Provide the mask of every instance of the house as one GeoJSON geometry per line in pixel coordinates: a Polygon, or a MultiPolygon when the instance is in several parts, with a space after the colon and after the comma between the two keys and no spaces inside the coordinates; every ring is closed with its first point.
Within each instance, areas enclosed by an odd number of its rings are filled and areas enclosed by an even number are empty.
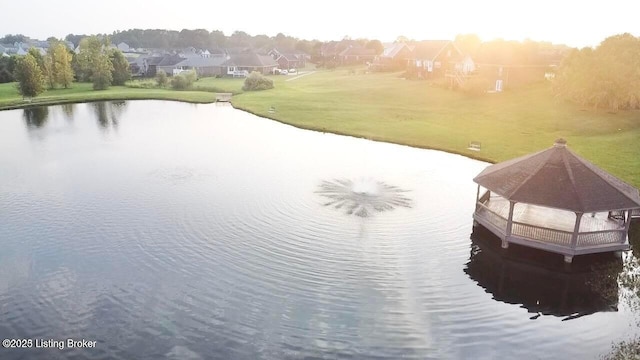
{"type": "Polygon", "coordinates": [[[155,56],[151,55],[153,56],[144,57],[143,60],[143,68],[144,70],[143,75],[148,77],[152,77],[156,76],[158,69],[157,67],[160,62],[164,59],[164,56],[155,56]]]}
{"type": "Polygon", "coordinates": [[[229,54],[228,58],[222,65],[226,70],[225,74],[233,76],[246,76],[246,74],[256,71],[265,74],[273,73],[274,70],[278,68],[279,64],[271,56],[259,54],[252,51],[249,52],[229,54]]]}
{"type": "Polygon", "coordinates": [[[384,48],[383,53],[377,56],[371,66],[372,69],[378,71],[386,71],[401,70],[406,68],[408,62],[412,57],[412,48],[403,42],[397,42],[393,43],[387,43],[383,44],[384,48]]]}
{"type": "Polygon", "coordinates": [[[337,57],[339,63],[344,65],[351,64],[360,64],[364,63],[373,62],[377,54],[375,50],[367,48],[361,45],[351,45],[340,52],[337,57]]]}
{"type": "Polygon", "coordinates": [[[12,44],[0,44],[0,52],[1,54],[2,52],[3,56],[10,56],[16,54],[18,50],[19,49],[12,44]]]}
{"type": "Polygon", "coordinates": [[[320,55],[324,61],[339,61],[339,54],[350,47],[361,47],[361,44],[354,40],[345,39],[340,41],[332,41],[324,43],[320,48],[320,55]]]}
{"type": "Polygon", "coordinates": [[[320,56],[321,56],[323,60],[327,61],[328,60],[335,60],[339,52],[339,42],[335,41],[331,41],[329,42],[323,43],[321,47],[320,48],[320,56]]]}
{"type": "Polygon", "coordinates": [[[276,48],[272,48],[268,53],[279,65],[280,69],[294,69],[301,68],[306,66],[306,62],[310,56],[303,51],[288,49],[276,48]]]}
{"type": "Polygon", "coordinates": [[[190,57],[176,64],[171,74],[176,75],[183,71],[195,70],[199,77],[203,77],[223,75],[226,73],[226,66],[223,64],[227,61],[227,57],[190,57]]]}
{"type": "Polygon", "coordinates": [[[412,55],[408,63],[409,68],[415,71],[418,77],[432,77],[443,76],[449,72],[459,69],[461,71],[465,70],[471,72],[475,69],[475,65],[470,57],[466,57],[451,40],[427,40],[418,42],[413,44],[412,55]]]}
{"type": "Polygon", "coordinates": [[[146,62],[147,57],[143,56],[126,56],[126,58],[129,63],[130,69],[132,76],[144,76],[148,70],[147,61],[146,62]]]}
{"type": "Polygon", "coordinates": [[[151,74],[151,67],[148,69],[150,70],[148,76],[155,76],[158,71],[163,70],[167,75],[172,75],[175,68],[177,64],[185,60],[184,58],[177,55],[166,55],[155,65],[156,69],[155,73],[151,74]]]}
{"type": "Polygon", "coordinates": [[[121,42],[116,46],[120,51],[125,52],[129,52],[131,49],[128,44],[124,43],[125,42],[121,42]]]}

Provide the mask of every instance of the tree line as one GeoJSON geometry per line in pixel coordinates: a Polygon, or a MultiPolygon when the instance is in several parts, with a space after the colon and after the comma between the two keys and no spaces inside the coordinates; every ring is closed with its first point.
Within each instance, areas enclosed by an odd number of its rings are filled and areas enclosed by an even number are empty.
{"type": "Polygon", "coordinates": [[[573,50],[563,61],[557,71],[553,86],[554,92],[559,98],[575,102],[581,105],[609,109],[615,111],[623,109],[640,109],[640,38],[626,33],[609,37],[603,41],[595,49],[587,48],[573,50]]]}
{"type": "MultiPolygon", "coordinates": [[[[115,31],[110,34],[97,34],[97,36],[110,39],[113,44],[125,43],[133,48],[158,49],[180,49],[188,47],[194,47],[200,49],[231,48],[238,47],[248,47],[256,49],[266,47],[279,47],[304,51],[310,54],[322,43],[317,40],[303,40],[280,33],[272,37],[262,34],[253,36],[243,31],[236,31],[228,36],[218,30],[209,31],[204,29],[184,29],[180,31],[159,29],[131,29],[123,31],[115,31]]],[[[64,39],[76,44],[87,35],[68,34],[64,39]]]]}
{"type": "Polygon", "coordinates": [[[62,42],[58,40],[50,40],[50,45],[45,55],[42,55],[38,49],[32,47],[25,56],[16,56],[2,59],[13,65],[13,77],[16,82],[19,93],[24,97],[35,97],[46,89],[54,89],[58,87],[69,88],[75,79],[81,82],[92,82],[94,90],[103,90],[112,85],[123,85],[131,76],[128,62],[121,51],[110,46],[108,39],[101,39],[95,36],[83,38],[80,43],[77,55],[62,42]]]}

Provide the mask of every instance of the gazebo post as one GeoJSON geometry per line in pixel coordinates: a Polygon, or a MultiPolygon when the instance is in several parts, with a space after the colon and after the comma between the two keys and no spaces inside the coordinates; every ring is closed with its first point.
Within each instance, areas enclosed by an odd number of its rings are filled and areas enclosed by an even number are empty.
{"type": "Polygon", "coordinates": [[[510,204],[509,213],[505,237],[502,242],[502,248],[507,249],[509,246],[508,240],[511,236],[512,231],[513,215],[515,204],[515,202],[510,200],[509,202],[510,204]]]}
{"type": "MultiPolygon", "coordinates": [[[[479,203],[480,197],[480,184],[478,184],[477,189],[476,202],[474,207],[475,211],[475,213],[477,213],[480,207],[479,203]]],[[[478,224],[476,220],[475,221],[475,217],[473,223],[474,227],[478,224]]]]}
{"type": "MultiPolygon", "coordinates": [[[[578,237],[580,229],[581,219],[583,215],[583,213],[575,213],[576,215],[576,220],[573,233],[572,235],[571,244],[571,249],[574,250],[576,249],[578,237]]],[[[564,257],[564,261],[568,263],[572,262],[573,255],[565,255],[564,257]]]]}
{"type": "Polygon", "coordinates": [[[628,211],[627,209],[627,215],[625,223],[626,232],[627,236],[625,237],[624,235],[622,238],[622,243],[624,243],[626,239],[624,238],[628,237],[630,226],[631,221],[632,213],[633,210],[629,209],[628,211]]]}

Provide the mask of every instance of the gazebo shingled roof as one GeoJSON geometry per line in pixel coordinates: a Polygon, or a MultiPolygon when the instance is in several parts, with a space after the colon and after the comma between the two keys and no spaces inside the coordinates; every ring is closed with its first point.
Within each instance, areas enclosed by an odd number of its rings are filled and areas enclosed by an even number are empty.
{"type": "Polygon", "coordinates": [[[573,211],[579,213],[583,213],[640,208],[640,194],[637,189],[601,169],[574,153],[566,147],[566,141],[558,139],[552,148],[490,166],[474,178],[475,182],[489,190],[511,201],[573,211]]]}

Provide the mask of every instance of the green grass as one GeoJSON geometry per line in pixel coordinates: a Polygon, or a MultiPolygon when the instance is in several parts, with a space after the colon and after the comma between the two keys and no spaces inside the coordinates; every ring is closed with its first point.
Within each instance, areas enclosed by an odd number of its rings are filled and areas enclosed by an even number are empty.
{"type": "Polygon", "coordinates": [[[165,89],[145,89],[131,88],[123,86],[113,86],[106,90],[96,91],[92,90],[92,85],[87,83],[74,83],[72,88],[68,89],[61,89],[49,90],[30,101],[24,101],[15,88],[15,84],[11,83],[9,84],[0,84],[0,110],[3,110],[38,105],[46,105],[77,102],[82,102],[112,100],[148,99],[172,100],[199,103],[207,103],[215,101],[215,95],[207,92],[197,91],[177,91],[165,89]]]}
{"type": "Polygon", "coordinates": [[[490,161],[500,161],[550,147],[556,138],[565,137],[574,151],[637,187],[640,186],[640,112],[636,111],[613,114],[580,107],[556,101],[551,94],[550,84],[543,82],[510,92],[473,96],[441,88],[424,81],[403,80],[396,74],[366,74],[358,70],[355,76],[343,68],[333,71],[322,71],[291,81],[284,81],[287,76],[276,79],[275,90],[253,93],[246,93],[233,97],[234,106],[299,127],[351,135],[377,140],[405,144],[418,147],[440,149],[490,161]],[[476,152],[466,149],[471,141],[481,141],[482,151],[476,152]],[[269,113],[269,107],[275,107],[275,113],[269,113]]]}
{"type": "MultiPolygon", "coordinates": [[[[200,103],[214,101],[212,92],[231,92],[236,94],[231,101],[235,107],[299,127],[427,148],[439,149],[491,161],[500,161],[549,147],[557,137],[565,137],[574,151],[633,185],[640,188],[640,111],[611,113],[584,108],[554,100],[548,83],[543,82],[503,93],[472,96],[438,87],[426,81],[403,80],[396,74],[367,74],[362,70],[337,69],[333,71],[322,70],[289,82],[294,76],[272,76],[275,87],[272,91],[242,92],[243,79],[221,78],[205,78],[195,82],[194,91],[176,91],[161,89],[136,89],[124,87],[113,87],[105,91],[91,91],[91,84],[74,84],[73,89],[49,91],[34,99],[33,104],[44,104],[121,99],[165,99],[200,103]],[[466,150],[471,141],[482,142],[482,150],[478,152],[466,150]],[[276,112],[268,112],[272,106],[276,112]]],[[[20,107],[31,104],[22,101],[13,84],[0,84],[0,109],[20,107]]]]}

